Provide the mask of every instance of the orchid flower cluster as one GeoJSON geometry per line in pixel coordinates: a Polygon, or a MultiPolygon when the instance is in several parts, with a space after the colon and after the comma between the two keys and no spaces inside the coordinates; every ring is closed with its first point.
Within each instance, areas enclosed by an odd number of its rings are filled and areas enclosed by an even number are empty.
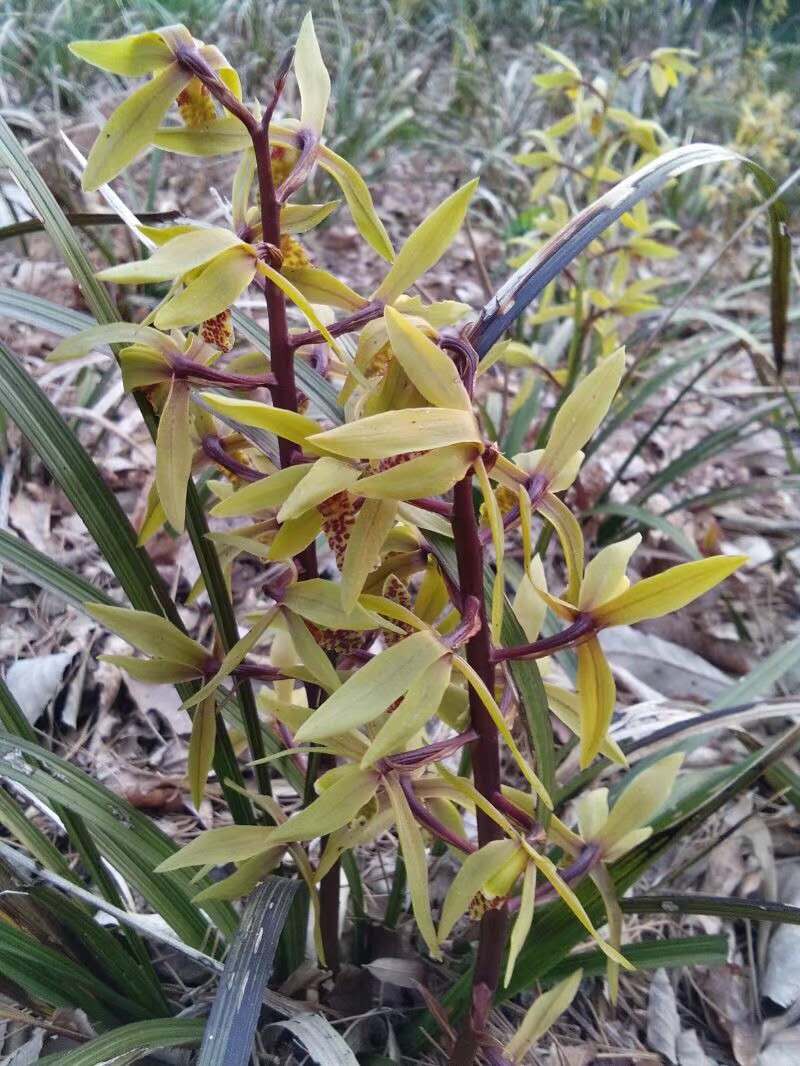
{"type": "MultiPolygon", "coordinates": [[[[338,882],[341,855],[390,833],[398,840],[419,935],[434,959],[464,916],[482,923],[468,1040],[482,1041],[493,987],[510,979],[539,905],[559,896],[607,956],[612,991],[625,961],[619,908],[607,865],[644,840],[680,769],[680,756],[668,756],[634,777],[610,807],[604,787],[581,795],[572,827],[557,814],[524,729],[512,666],[541,664],[550,711],[576,739],[583,769],[600,757],[625,766],[625,756],[609,733],[617,693],[598,636],[606,627],[632,624],[680,609],[742,565],[742,557],[707,557],[632,583],[625,574],[639,535],[605,548],[587,563],[581,527],[563,497],[579,473],[585,446],[613,403],[625,368],[625,350],[608,351],[559,404],[545,448],[506,457],[488,435],[476,401],[486,381],[475,343],[480,324],[463,303],[421,299],[413,287],[447,250],[465,219],[477,182],[471,181],[446,198],[395,252],[361,175],[322,142],[330,83],[309,14],[263,108],[245,102],[237,74],[220,52],[177,25],[112,41],[75,43],[73,52],[108,72],[149,77],[108,119],[89,156],[83,183],[90,191],[113,179],[150,145],[192,157],[238,153],[227,227],[193,222],[137,230],[150,255],[100,272],[99,278],[118,285],[165,284],[165,294],[142,322],[95,327],[58,345],[53,359],[74,358],[104,344],[114,345],[125,385],[158,412],[155,477],[141,534],[142,544],[164,525],[183,531],[189,481],[200,474],[216,496],[209,516],[223,521],[210,535],[229,579],[242,558],[261,562],[265,605],[249,619],[246,634],[226,652],[216,638],[205,648],[162,617],[129,609],[88,604],[94,617],[146,656],[106,656],[138,680],[194,685],[189,780],[195,805],[204,794],[219,721],[242,683],[256,684],[263,726],[273,743],[272,772],[286,766],[309,785],[292,814],[270,795],[248,794],[264,814],[263,825],[229,825],[202,833],[160,868],[234,868],[201,894],[201,900],[240,898],[288,858],[311,892],[320,964],[333,964],[338,930],[324,927],[318,894],[338,882]],[[387,262],[382,282],[365,296],[313,262],[301,238],[339,209],[339,202],[306,203],[294,199],[318,166],[337,183],[362,239],[387,262]],[[437,841],[459,867],[436,921],[429,893],[428,850],[437,841]],[[270,356],[253,350],[253,327],[233,305],[253,287],[265,295],[270,356]],[[574,890],[586,876],[595,879],[607,906],[609,935],[601,938],[574,890]],[[565,575],[563,588],[550,589],[534,542],[537,526],[554,530],[561,550],[548,569],[565,575]],[[577,654],[577,686],[565,689],[547,662],[565,648],[577,654]],[[299,118],[275,119],[292,68],[302,102],[299,118]],[[521,544],[522,575],[512,595],[506,555],[521,544]],[[510,616],[522,627],[526,643],[503,644],[503,621],[510,616]]],[[[542,996],[505,1054],[515,1062],[578,988],[572,977],[558,993],[542,996]]]]}

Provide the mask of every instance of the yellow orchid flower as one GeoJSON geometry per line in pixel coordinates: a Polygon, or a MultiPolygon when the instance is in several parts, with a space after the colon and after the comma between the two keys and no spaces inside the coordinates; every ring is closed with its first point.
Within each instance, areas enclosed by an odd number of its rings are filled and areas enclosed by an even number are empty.
{"type": "Polygon", "coordinates": [[[112,113],[92,147],[83,177],[83,188],[90,191],[111,180],[154,141],[161,121],[171,105],[186,92],[182,104],[190,118],[196,114],[203,86],[180,61],[181,52],[191,52],[217,75],[238,100],[242,98],[239,77],[219,50],[194,38],[185,26],[178,24],[147,32],[106,41],[77,41],[70,44],[70,51],[91,64],[112,73],[127,76],[153,75],[152,79],[133,93],[112,113]]]}
{"type": "Polygon", "coordinates": [[[678,610],[707,592],[742,566],[747,560],[747,556],[717,556],[676,566],[664,572],[631,585],[625,573],[630,558],[641,541],[641,535],[636,534],[624,541],[607,546],[589,563],[580,579],[571,573],[570,588],[578,588],[578,595],[563,599],[552,596],[544,587],[535,586],[545,602],[561,617],[573,624],[578,660],[577,688],[580,699],[581,727],[580,766],[586,767],[600,750],[606,736],[615,705],[616,691],[614,680],[597,637],[601,629],[617,625],[630,625],[678,610]]]}

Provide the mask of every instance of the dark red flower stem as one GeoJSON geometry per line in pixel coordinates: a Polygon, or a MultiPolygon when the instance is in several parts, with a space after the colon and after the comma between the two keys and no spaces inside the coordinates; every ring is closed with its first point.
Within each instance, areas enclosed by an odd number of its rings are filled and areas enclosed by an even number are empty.
{"type": "MultiPolygon", "coordinates": [[[[260,121],[233,95],[196,51],[188,50],[178,56],[179,61],[202,81],[216,99],[242,122],[250,135],[254,151],[261,212],[262,241],[276,248],[280,247],[280,203],[277,196],[272,172],[269,123],[283,88],[291,62],[291,53],[284,58],[276,76],[273,95],[260,121]]],[[[269,328],[271,373],[275,380],[271,388],[273,406],[297,413],[298,401],[294,369],[294,352],[290,340],[284,295],[280,289],[267,279],[264,288],[269,328]]],[[[321,933],[328,966],[336,971],[339,961],[338,917],[339,913],[339,867],[337,863],[323,879],[320,888],[321,918],[321,933]]],[[[303,578],[315,578],[318,572],[316,550],[313,542],[294,559],[303,578]]],[[[280,464],[282,468],[293,464],[298,449],[294,442],[278,437],[280,464]]],[[[309,707],[318,707],[322,695],[316,686],[307,686],[309,707]]],[[[322,756],[318,765],[320,772],[330,765],[328,756],[322,756]]]]}
{"type": "Polygon", "coordinates": [[[529,659],[538,659],[586,642],[596,633],[595,623],[590,614],[579,614],[576,620],[560,632],[528,644],[504,648],[495,648],[492,652],[492,662],[497,663],[510,660],[529,659]]]}
{"type": "Polygon", "coordinates": [[[447,826],[432,814],[428,809],[418,798],[414,792],[412,780],[408,775],[401,775],[399,780],[409,807],[417,822],[434,834],[447,844],[465,853],[473,853],[476,849],[474,844],[450,830],[447,826]]]}
{"type": "MultiPolygon", "coordinates": [[[[471,470],[454,488],[452,525],[458,566],[460,596],[463,604],[469,596],[476,597],[481,625],[467,642],[467,660],[490,691],[494,690],[494,668],[483,588],[483,551],[472,495],[472,474],[471,470]]],[[[504,908],[488,910],[481,920],[478,947],[474,971],[470,1014],[455,1043],[450,1058],[451,1066],[467,1066],[474,1061],[479,1043],[485,1030],[493,995],[499,979],[507,929],[507,916],[504,908]]],[[[496,728],[478,695],[470,688],[469,699],[471,723],[478,736],[472,748],[472,761],[475,787],[488,799],[500,792],[500,770],[499,741],[496,728]]],[[[478,840],[481,846],[502,837],[502,830],[487,814],[477,811],[478,840]]]]}
{"type": "MultiPolygon", "coordinates": [[[[335,337],[344,335],[359,329],[367,323],[382,316],[385,305],[380,301],[373,301],[365,305],[354,312],[327,327],[330,334],[335,337]]],[[[288,340],[292,348],[297,348],[326,342],[325,338],[316,330],[293,333],[288,340]]]]}

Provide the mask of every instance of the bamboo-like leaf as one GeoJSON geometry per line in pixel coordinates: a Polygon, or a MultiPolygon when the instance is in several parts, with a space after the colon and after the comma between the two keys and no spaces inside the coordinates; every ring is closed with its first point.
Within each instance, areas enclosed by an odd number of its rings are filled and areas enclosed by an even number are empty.
{"type": "Polygon", "coordinates": [[[414,386],[433,406],[471,411],[471,403],[453,360],[420,329],[404,315],[392,307],[386,307],[384,317],[393,353],[414,386]]]}
{"type": "Polygon", "coordinates": [[[89,155],[82,180],[83,188],[89,192],[111,180],[151,144],[162,118],[183,87],[190,81],[191,75],[177,63],[172,63],[134,92],[116,108],[100,132],[89,155]]]}
{"type": "Polygon", "coordinates": [[[480,441],[480,433],[471,411],[429,407],[382,412],[315,435],[309,438],[312,444],[329,452],[356,459],[382,459],[407,452],[411,441],[415,451],[429,450],[457,444],[480,441]]]}
{"type": "Polygon", "coordinates": [[[68,570],[18,537],[0,529],[0,559],[39,586],[53,593],[65,602],[82,610],[87,601],[100,602],[107,606],[116,606],[115,602],[103,591],[68,570]]]}
{"type": "Polygon", "coordinates": [[[448,656],[442,656],[423,672],[409,688],[401,703],[381,727],[361,760],[361,768],[368,768],[383,757],[402,751],[405,746],[436,712],[446,691],[451,674],[451,663],[448,656]]]}
{"type": "Polygon", "coordinates": [[[431,632],[422,631],[405,638],[365,664],[314,712],[296,733],[297,741],[321,740],[360,726],[378,717],[398,698],[402,696],[422,673],[447,651],[431,632]]]}
{"type": "MultiPolygon", "coordinates": [[[[180,620],[157,571],[145,553],[139,551],[135,535],[117,501],[80,446],[36,384],[0,348],[0,405],[18,424],[75,507],[134,607],[160,614],[164,611],[178,625],[180,620]]],[[[0,156],[32,202],[49,235],[63,257],[98,323],[116,322],[119,317],[105,287],[94,276],[93,269],[59,204],[4,121],[0,116],[0,156]]],[[[212,543],[206,540],[206,522],[193,484],[189,484],[187,495],[187,526],[224,647],[236,641],[236,624],[220,563],[212,543]]],[[[242,779],[226,729],[221,728],[215,764],[235,820],[245,822],[253,816],[245,801],[225,784],[242,779]]],[[[239,688],[244,714],[244,726],[256,757],[263,753],[252,691],[248,683],[239,688]]],[[[158,420],[145,398],[135,399],[154,441],[158,420]]]]}
{"type": "Polygon", "coordinates": [[[472,901],[494,874],[505,866],[520,850],[519,842],[513,840],[504,839],[492,841],[484,845],[465,859],[448,889],[442,909],[438,932],[439,942],[448,938],[456,922],[467,912],[472,901]]]}
{"type": "Polygon", "coordinates": [[[207,653],[199,643],[193,640],[166,619],[147,612],[88,602],[84,607],[92,617],[147,654],[201,669],[207,658],[207,653]]]}
{"type": "Polygon", "coordinates": [[[288,1030],[308,1053],[312,1060],[320,1066],[358,1066],[358,1062],[352,1050],[345,1040],[322,1014],[305,1013],[287,1021],[272,1023],[288,1030]]]}
{"type": "Polygon", "coordinates": [[[478,179],[473,179],[448,197],[417,227],[400,250],[389,271],[373,295],[373,299],[392,303],[440,259],[452,242],[462,225],[470,202],[478,184],[478,179]]]}
{"type": "Polygon", "coordinates": [[[188,665],[166,659],[140,659],[132,656],[116,655],[100,655],[99,661],[110,663],[125,671],[132,678],[147,684],[184,683],[196,679],[203,675],[200,667],[188,665]]]}
{"type": "Polygon", "coordinates": [[[775,923],[800,924],[800,908],[768,900],[752,898],[718,897],[700,894],[660,894],[656,895],[633,895],[619,901],[623,912],[635,914],[688,915],[700,915],[718,917],[731,920],[760,921],[775,923]]]}
{"type": "MultiPolygon", "coordinates": [[[[186,875],[177,873],[165,878],[153,873],[156,866],[176,851],[175,845],[153,822],[121,797],[114,794],[74,766],[30,741],[0,733],[0,754],[3,776],[22,786],[49,804],[57,804],[80,816],[91,830],[92,837],[102,855],[148,902],[187,944],[200,948],[205,946],[211,930],[201,911],[190,901],[193,890],[186,875]]],[[[227,905],[210,904],[204,909],[225,936],[236,928],[236,916],[227,905]]]]}
{"type": "Polygon", "coordinates": [[[310,11],[304,17],[295,47],[294,65],[301,101],[301,126],[312,130],[319,138],[322,134],[330,92],[330,78],[322,56],[314,28],[312,15],[310,11]]]}
{"type": "Polygon", "coordinates": [[[331,457],[324,456],[316,461],[306,475],[292,490],[282,503],[277,514],[277,521],[282,522],[298,516],[335,495],[350,488],[358,479],[360,472],[356,467],[331,457]]]}
{"type": "Polygon", "coordinates": [[[547,992],[540,995],[528,1010],[514,1036],[504,1049],[513,1063],[520,1062],[526,1052],[554,1023],[563,1012],[568,1009],[578,990],[584,972],[580,969],[547,992]]]}
{"type": "Polygon", "coordinates": [[[432,956],[437,959],[442,957],[432,918],[428,882],[429,875],[425,847],[421,831],[408,804],[401,785],[394,774],[384,777],[384,786],[388,795],[394,815],[417,927],[432,956]]]}
{"type": "Polygon", "coordinates": [[[471,464],[481,451],[477,445],[459,444],[427,452],[422,455],[400,463],[382,472],[362,478],[356,483],[355,492],[369,499],[410,500],[426,496],[443,494],[462,478],[471,464]]]}
{"type": "Polygon", "coordinates": [[[247,1066],[250,1058],[265,991],[271,974],[280,935],[299,883],[286,878],[268,877],[255,890],[249,900],[239,929],[228,954],[218,990],[205,1028],[197,1066],[247,1066]]]}
{"type": "Polygon", "coordinates": [[[593,612],[600,625],[631,625],[643,620],[658,617],[677,610],[701,596],[729,576],[747,562],[747,556],[717,556],[679,565],[653,577],[642,579],[620,595],[596,608],[593,612]]]}
{"type": "Polygon", "coordinates": [[[533,921],[535,909],[536,867],[533,863],[529,863],[524,870],[519,909],[510,934],[504,979],[504,987],[509,984],[520,951],[527,938],[533,921]]]}
{"type": "Polygon", "coordinates": [[[38,1061],[44,1066],[97,1066],[101,1063],[120,1062],[132,1063],[162,1049],[185,1046],[193,1046],[200,1043],[206,1023],[204,1019],[176,1018],[143,1021],[116,1028],[71,1051],[45,1056],[38,1061]]]}
{"type": "Polygon", "coordinates": [[[342,565],[340,590],[343,608],[348,611],[354,607],[369,575],[380,563],[382,547],[395,522],[398,506],[394,500],[365,500],[359,510],[349,536],[342,565]]]}
{"type": "MultiPolygon", "coordinates": [[[[672,178],[692,168],[727,161],[739,162],[752,173],[765,199],[775,194],[776,186],[767,173],[752,161],[726,148],[709,144],[694,144],[677,148],[664,153],[616,185],[574,218],[510,278],[483,308],[470,338],[480,356],[484,356],[549,282],[562,271],[598,236],[645,197],[661,188],[672,178]]],[[[791,245],[787,229],[788,209],[784,201],[778,200],[769,207],[770,232],[772,248],[772,290],[771,311],[773,350],[777,368],[782,368],[786,331],[791,245]]]]}

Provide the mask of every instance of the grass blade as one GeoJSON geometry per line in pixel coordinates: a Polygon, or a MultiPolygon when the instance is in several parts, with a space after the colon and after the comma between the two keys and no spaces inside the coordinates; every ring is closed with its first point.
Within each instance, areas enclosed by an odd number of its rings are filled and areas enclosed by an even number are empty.
{"type": "Polygon", "coordinates": [[[126,1063],[134,1062],[159,1049],[196,1045],[200,1042],[205,1024],[202,1019],[174,1018],[170,1019],[137,1022],[114,1029],[80,1047],[68,1052],[45,1056],[39,1060],[43,1066],[98,1066],[102,1063],[114,1062],[123,1057],[126,1063]]]}
{"type": "Polygon", "coordinates": [[[721,710],[742,704],[763,695],[770,690],[774,683],[797,664],[800,653],[800,635],[787,642],[771,654],[754,668],[745,676],[726,689],[710,703],[710,710],[721,710]]]}
{"type": "MultiPolygon", "coordinates": [[[[26,788],[50,805],[57,804],[79,815],[91,830],[93,839],[104,858],[128,880],[167,922],[182,940],[194,947],[204,947],[213,931],[201,910],[191,901],[191,897],[209,882],[192,884],[189,877],[181,871],[165,874],[153,874],[154,868],[177,850],[176,845],[148,818],[121,797],[116,795],[68,762],[38,746],[35,742],[0,733],[0,764],[4,777],[26,788]]],[[[203,908],[224,936],[232,934],[237,924],[234,910],[228,904],[209,904],[203,908]]]]}
{"type": "Polygon", "coordinates": [[[763,921],[779,923],[800,924],[800,908],[770,901],[750,898],[744,899],[696,894],[676,895],[633,896],[619,901],[623,912],[634,914],[693,915],[713,916],[735,920],[763,921]]]}
{"type": "Polygon", "coordinates": [[[53,593],[71,605],[81,610],[87,601],[98,602],[111,606],[119,606],[118,602],[109,597],[105,592],[62,566],[18,537],[0,529],[0,560],[44,589],[53,593]]]}
{"type": "Polygon", "coordinates": [[[358,1061],[352,1050],[341,1035],[337,1032],[326,1018],[319,1014],[310,1014],[279,1022],[275,1024],[289,1030],[315,1062],[321,1066],[358,1066],[358,1061]]]}
{"type": "Polygon", "coordinates": [[[283,926],[299,883],[285,878],[267,877],[255,890],[250,897],[238,931],[231,946],[205,1031],[197,1066],[246,1066],[250,1059],[256,1029],[263,1001],[263,994],[272,971],[275,953],[283,926]]]}
{"type": "MultiPolygon", "coordinates": [[[[738,161],[753,174],[765,199],[774,196],[777,187],[767,173],[751,161],[724,147],[707,144],[692,144],[668,151],[620,182],[577,215],[509,279],[484,307],[470,338],[479,355],[483,356],[553,278],[566,268],[595,238],[643,199],[661,188],[673,177],[695,167],[727,161],[738,161]]],[[[772,260],[771,272],[772,286],[771,321],[774,357],[778,371],[782,368],[786,329],[790,267],[790,241],[786,228],[789,208],[778,198],[769,207],[772,260]]]]}
{"type": "MultiPolygon", "coordinates": [[[[686,966],[723,966],[727,963],[728,939],[721,935],[698,935],[689,937],[681,937],[624,945],[624,955],[638,970],[649,971],[661,968],[674,968],[686,966]]],[[[601,976],[606,972],[607,958],[601,950],[594,950],[577,953],[557,963],[544,977],[542,983],[546,985],[554,984],[567,977],[577,969],[582,968],[585,976],[601,976]]],[[[629,901],[622,901],[622,910],[628,910],[625,904],[629,901]]]]}

